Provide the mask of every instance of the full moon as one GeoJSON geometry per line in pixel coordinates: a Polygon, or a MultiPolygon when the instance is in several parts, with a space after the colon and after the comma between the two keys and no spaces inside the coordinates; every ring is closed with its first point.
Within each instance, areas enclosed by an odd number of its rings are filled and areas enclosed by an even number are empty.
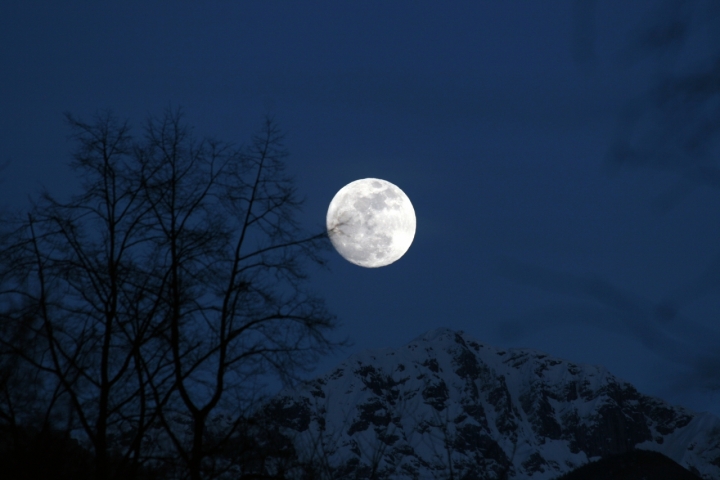
{"type": "Polygon", "coordinates": [[[373,268],[389,265],[403,256],[412,244],[416,229],[416,219],[413,207],[409,199],[401,189],[388,181],[372,178],[367,178],[352,182],[341,189],[334,197],[329,206],[326,219],[326,224],[329,237],[336,250],[347,260],[362,267],[373,268]]]}

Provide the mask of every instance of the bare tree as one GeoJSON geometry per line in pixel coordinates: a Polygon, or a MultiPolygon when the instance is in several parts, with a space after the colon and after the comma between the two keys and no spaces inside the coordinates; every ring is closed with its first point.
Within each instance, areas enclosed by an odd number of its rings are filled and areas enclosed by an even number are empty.
{"type": "Polygon", "coordinates": [[[148,124],[146,147],[138,153],[149,176],[142,178],[143,203],[151,207],[152,275],[163,285],[153,291],[160,308],[172,373],[173,388],[168,391],[154,381],[161,377],[149,375],[156,404],[161,404],[160,420],[194,480],[214,473],[207,470],[205,460],[236,432],[250,406],[257,403],[258,379],[271,372],[292,383],[294,372],[311,364],[318,354],[334,346],[325,335],[335,322],[320,299],[303,289],[305,261],[322,263],[321,251],[328,246],[325,231],[306,235],[293,218],[300,204],[291,178],[284,172],[282,137],[275,124],[269,119],[247,148],[239,151],[214,140],[195,141],[177,113],[168,113],[161,121],[148,124]],[[208,442],[208,423],[219,411],[226,415],[225,432],[214,431],[215,442],[208,442]],[[177,417],[189,419],[189,429],[174,421],[177,417]]]}
{"type": "Polygon", "coordinates": [[[231,466],[218,463],[219,454],[243,426],[246,413],[258,405],[263,377],[272,373],[290,384],[299,369],[307,368],[318,355],[338,345],[326,337],[335,324],[321,299],[304,289],[308,263],[323,263],[322,254],[329,244],[324,231],[307,235],[293,217],[301,205],[291,178],[284,172],[282,137],[271,119],[245,150],[211,139],[196,140],[182,121],[180,112],[167,112],[159,119],[149,119],[142,138],[132,138],[129,126],[108,114],[99,115],[91,125],[67,116],[79,146],[72,164],[84,182],[82,193],[63,203],[45,194],[25,219],[20,219],[5,245],[0,281],[5,302],[4,317],[18,331],[21,319],[40,350],[23,349],[10,335],[3,335],[3,346],[46,380],[51,392],[48,410],[61,414],[69,429],[92,447],[95,457],[95,478],[104,479],[122,472],[135,477],[143,465],[162,466],[168,474],[198,479],[215,477],[231,466]],[[174,466],[167,452],[174,450],[182,462],[174,466]]]}
{"type": "Polygon", "coordinates": [[[36,340],[34,353],[19,349],[12,338],[4,338],[5,346],[40,374],[53,392],[47,409],[65,417],[67,431],[79,435],[91,446],[95,457],[95,478],[111,478],[110,457],[119,455],[121,460],[114,472],[139,469],[142,440],[153,415],[146,407],[145,382],[137,361],[141,350],[152,338],[155,319],[150,304],[141,300],[143,291],[148,285],[138,267],[146,243],[148,206],[142,204],[132,142],[127,125],[106,114],[97,117],[94,124],[86,124],[67,116],[79,145],[72,164],[83,180],[83,193],[63,203],[46,193],[16,229],[5,251],[3,272],[6,298],[16,297],[23,307],[15,316],[36,340]],[[114,438],[121,431],[132,432],[125,446],[114,438]],[[148,314],[137,315],[141,309],[148,314]]]}

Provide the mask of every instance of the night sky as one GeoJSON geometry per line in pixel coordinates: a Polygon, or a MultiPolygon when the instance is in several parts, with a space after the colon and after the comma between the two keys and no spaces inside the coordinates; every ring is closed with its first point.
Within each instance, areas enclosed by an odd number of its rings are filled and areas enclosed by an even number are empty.
{"type": "Polygon", "coordinates": [[[326,210],[335,192],[353,180],[374,176],[395,183],[410,197],[418,218],[414,243],[400,261],[381,269],[358,268],[332,251],[328,270],[312,270],[312,288],[323,296],[342,324],[332,338],[349,338],[355,345],[320,362],[316,374],[323,373],[352,353],[369,348],[399,347],[428,330],[443,327],[465,331],[482,342],[502,347],[528,347],[576,362],[600,364],[646,393],[698,410],[720,414],[720,370],[720,221],[720,191],[666,169],[613,167],[610,151],[629,128],[628,114],[663,75],[720,54],[703,34],[712,16],[703,11],[712,2],[555,0],[484,2],[376,1],[71,2],[3,1],[0,5],[0,166],[0,206],[24,209],[43,186],[60,198],[78,190],[68,163],[73,147],[63,112],[88,120],[101,108],[130,120],[139,136],[146,118],[180,106],[198,136],[209,135],[241,145],[271,114],[287,134],[288,164],[306,201],[301,220],[310,229],[324,228],[326,210]],[[699,32],[695,41],[649,56],[643,54],[642,30],[671,20],[677,14],[699,32]]]}

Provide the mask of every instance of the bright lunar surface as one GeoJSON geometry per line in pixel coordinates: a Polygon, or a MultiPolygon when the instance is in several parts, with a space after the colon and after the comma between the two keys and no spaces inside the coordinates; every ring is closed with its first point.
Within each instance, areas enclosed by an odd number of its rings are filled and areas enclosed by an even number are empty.
{"type": "Polygon", "coordinates": [[[362,267],[374,268],[389,265],[404,255],[409,248],[414,238],[416,227],[415,212],[409,199],[402,190],[393,184],[384,180],[372,178],[367,178],[352,182],[341,189],[332,199],[327,214],[326,223],[329,237],[337,251],[347,260],[362,267]]]}

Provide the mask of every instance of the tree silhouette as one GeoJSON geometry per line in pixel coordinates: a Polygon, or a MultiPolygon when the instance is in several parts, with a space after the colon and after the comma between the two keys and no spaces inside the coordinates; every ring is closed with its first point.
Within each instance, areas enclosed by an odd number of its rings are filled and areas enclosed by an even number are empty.
{"type": "Polygon", "coordinates": [[[140,139],[132,138],[128,122],[120,122],[110,113],[98,115],[92,124],[67,116],[78,145],[72,165],[83,181],[82,193],[63,203],[46,193],[27,216],[7,223],[0,274],[4,324],[2,344],[9,357],[42,378],[48,423],[54,413],[73,434],[93,448],[96,479],[111,478],[121,471],[132,477],[147,466],[171,476],[212,478],[234,467],[219,454],[240,432],[246,416],[262,400],[262,380],[272,373],[287,383],[323,353],[339,345],[326,336],[336,323],[322,301],[304,287],[308,263],[323,264],[322,252],[329,247],[324,231],[308,235],[293,218],[301,205],[291,177],[284,171],[282,137],[274,122],[268,119],[246,149],[212,139],[196,140],[178,112],[167,111],[160,119],[150,118],[140,139]],[[18,342],[20,331],[28,341],[18,342]]]}

